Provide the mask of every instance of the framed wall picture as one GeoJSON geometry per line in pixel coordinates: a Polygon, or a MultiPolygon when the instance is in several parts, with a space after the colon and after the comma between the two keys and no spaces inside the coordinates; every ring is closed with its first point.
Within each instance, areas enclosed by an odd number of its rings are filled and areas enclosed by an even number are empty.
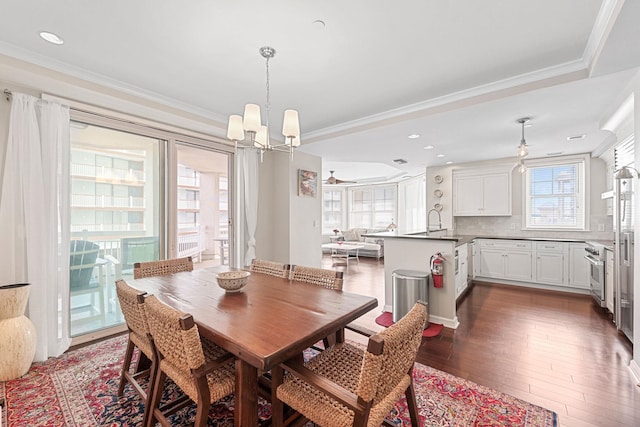
{"type": "Polygon", "coordinates": [[[298,195],[305,197],[315,197],[317,193],[317,172],[310,171],[299,169],[298,174],[298,195]]]}

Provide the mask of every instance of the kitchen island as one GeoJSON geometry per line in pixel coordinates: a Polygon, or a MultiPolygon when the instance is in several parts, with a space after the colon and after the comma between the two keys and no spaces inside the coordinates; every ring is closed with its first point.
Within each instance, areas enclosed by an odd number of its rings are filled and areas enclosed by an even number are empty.
{"type": "Polygon", "coordinates": [[[384,238],[385,252],[385,311],[392,311],[392,272],[399,269],[423,271],[431,273],[429,265],[431,256],[439,252],[444,256],[444,284],[442,288],[435,288],[430,279],[428,289],[428,301],[429,321],[442,324],[446,327],[455,329],[459,324],[456,313],[456,295],[454,254],[457,246],[473,239],[463,236],[456,236],[448,235],[442,231],[428,233],[424,232],[406,232],[390,231],[368,235],[369,237],[384,238]]]}

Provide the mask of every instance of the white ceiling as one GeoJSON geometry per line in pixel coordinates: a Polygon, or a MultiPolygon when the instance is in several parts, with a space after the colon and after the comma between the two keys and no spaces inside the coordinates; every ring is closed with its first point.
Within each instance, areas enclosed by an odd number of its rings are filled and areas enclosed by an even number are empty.
{"type": "Polygon", "coordinates": [[[522,132],[516,119],[529,116],[533,126],[524,130],[532,157],[589,152],[610,143],[610,133],[599,128],[618,100],[619,94],[640,65],[640,1],[630,0],[467,0],[327,1],[265,0],[229,1],[193,0],[185,2],[151,0],[95,2],[75,0],[0,0],[3,22],[0,28],[0,53],[207,117],[225,134],[226,116],[241,113],[246,102],[265,104],[265,62],[257,50],[264,45],[275,47],[277,54],[270,62],[271,122],[277,131],[285,108],[299,109],[303,144],[300,150],[323,157],[323,179],[332,168],[337,178],[364,182],[420,173],[428,166],[514,156],[522,132]],[[61,47],[44,42],[38,35],[42,30],[54,32],[66,41],[61,47]],[[568,136],[586,134],[584,140],[568,142],[568,136]],[[408,161],[404,166],[392,162],[399,157],[408,161]],[[417,133],[422,137],[410,140],[407,135],[417,133]]]}

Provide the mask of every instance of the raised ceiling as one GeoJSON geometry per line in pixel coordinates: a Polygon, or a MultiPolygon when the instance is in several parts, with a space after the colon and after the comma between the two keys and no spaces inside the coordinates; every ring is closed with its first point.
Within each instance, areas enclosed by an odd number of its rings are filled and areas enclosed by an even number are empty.
{"type": "Polygon", "coordinates": [[[369,181],[419,173],[429,166],[513,156],[521,137],[517,118],[529,116],[533,125],[525,131],[531,157],[588,152],[610,143],[611,133],[599,129],[640,64],[639,2],[628,0],[483,0],[317,1],[136,1],[112,0],[108,2],[23,0],[14,2],[3,1],[3,23],[0,27],[0,53],[5,55],[207,117],[224,136],[227,115],[241,113],[246,102],[265,102],[265,64],[257,49],[267,44],[278,51],[270,63],[272,123],[280,123],[284,108],[299,109],[302,131],[303,150],[323,157],[323,179],[332,168],[340,179],[369,181]],[[66,41],[63,45],[52,45],[39,38],[40,31],[54,32],[66,41]],[[566,137],[585,134],[583,139],[569,142],[566,137]],[[408,161],[402,165],[392,162],[399,157],[408,161]],[[407,139],[409,134],[419,134],[421,138],[407,139]]]}

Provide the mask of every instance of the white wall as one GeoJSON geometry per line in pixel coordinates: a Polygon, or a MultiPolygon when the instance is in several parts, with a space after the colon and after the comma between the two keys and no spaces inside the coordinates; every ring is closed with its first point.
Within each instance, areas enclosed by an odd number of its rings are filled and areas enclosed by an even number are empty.
{"type": "Polygon", "coordinates": [[[321,175],[322,165],[321,158],[310,154],[296,152],[292,161],[288,153],[272,152],[265,154],[260,171],[260,185],[259,216],[256,234],[256,254],[257,258],[292,264],[320,267],[322,258],[321,246],[322,242],[321,227],[322,211],[321,175]],[[298,169],[318,172],[318,182],[316,197],[298,196],[298,169]]]}

